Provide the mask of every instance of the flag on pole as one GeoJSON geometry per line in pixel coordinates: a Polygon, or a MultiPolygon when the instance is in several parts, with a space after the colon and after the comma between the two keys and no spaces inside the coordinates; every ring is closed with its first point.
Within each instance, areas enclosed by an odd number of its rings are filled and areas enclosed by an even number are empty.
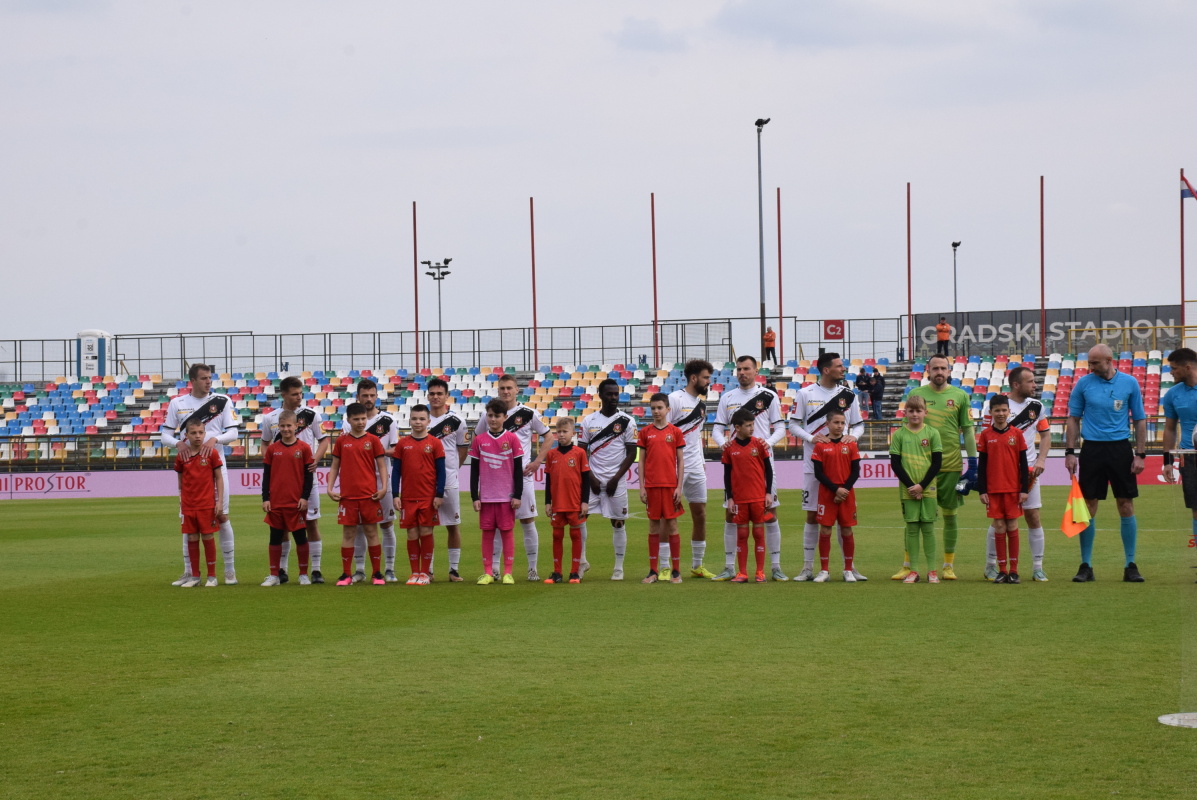
{"type": "Polygon", "coordinates": [[[1182,184],[1181,189],[1181,198],[1184,199],[1197,197],[1197,190],[1195,190],[1190,182],[1182,175],[1181,180],[1182,184]]]}
{"type": "Polygon", "coordinates": [[[1061,530],[1067,537],[1073,537],[1088,527],[1091,519],[1076,477],[1072,476],[1072,483],[1061,526],[1061,530]]]}

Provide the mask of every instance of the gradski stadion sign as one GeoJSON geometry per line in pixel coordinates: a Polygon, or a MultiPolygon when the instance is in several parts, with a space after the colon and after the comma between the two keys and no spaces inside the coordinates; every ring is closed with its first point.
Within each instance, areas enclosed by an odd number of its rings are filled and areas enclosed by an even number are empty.
{"type": "MultiPolygon", "coordinates": [[[[1122,340],[1123,332],[1098,332],[1108,328],[1130,329],[1130,338],[1145,345],[1154,343],[1162,349],[1180,346],[1181,330],[1179,326],[1180,305],[1162,306],[1116,307],[1079,309],[1047,309],[1047,343],[1049,347],[1065,348],[1071,342],[1076,348],[1091,346],[1101,340],[1122,340]]],[[[943,313],[952,328],[952,342],[975,351],[985,350],[987,346],[1027,348],[1040,345],[1040,309],[1016,311],[943,313]]],[[[942,314],[915,314],[915,323],[918,339],[924,346],[933,346],[936,340],[935,326],[942,314]]]]}

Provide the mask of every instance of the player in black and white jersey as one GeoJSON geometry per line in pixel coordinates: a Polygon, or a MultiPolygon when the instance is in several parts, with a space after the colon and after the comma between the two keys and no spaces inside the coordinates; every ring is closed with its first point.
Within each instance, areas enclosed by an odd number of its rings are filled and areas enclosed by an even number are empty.
{"type": "MultiPolygon", "coordinates": [[[[626,552],[627,535],[625,523],[628,515],[627,474],[637,455],[636,436],[636,425],[634,417],[618,408],[620,388],[615,380],[609,378],[599,382],[598,393],[601,404],[600,409],[582,418],[579,446],[587,453],[590,470],[590,514],[600,513],[611,522],[615,560],[612,580],[624,580],[623,564],[626,552]]],[[[585,521],[581,528],[584,544],[588,534],[585,521]]],[[[583,543],[582,569],[590,568],[585,561],[585,548],[583,543]]]]}
{"type": "Polygon", "coordinates": [[[454,582],[463,581],[458,572],[461,551],[459,467],[466,456],[468,430],[465,420],[453,411],[449,405],[449,388],[447,382],[440,378],[433,378],[428,381],[426,390],[430,411],[429,433],[439,439],[444,447],[446,478],[443,501],[438,511],[440,523],[447,528],[448,541],[449,581],[454,582]]]}
{"type": "MultiPolygon", "coordinates": [[[[1047,409],[1034,395],[1037,391],[1035,376],[1031,369],[1019,365],[1008,373],[1010,418],[1008,425],[1022,431],[1027,447],[1027,460],[1031,470],[1031,487],[1026,500],[1021,506],[1026,520],[1033,564],[1033,580],[1043,582],[1048,580],[1043,568],[1045,537],[1040,510],[1042,506],[1039,478],[1045,469],[1051,446],[1050,426],[1047,409]]],[[[985,573],[986,579],[992,581],[998,574],[994,527],[990,525],[987,534],[987,559],[985,573]]],[[[987,400],[982,412],[983,426],[989,426],[991,422],[987,400]]]]}
{"type": "MultiPolygon", "coordinates": [[[[736,374],[738,386],[721,393],[711,438],[723,449],[730,441],[729,436],[732,414],[740,408],[748,409],[754,416],[754,436],[767,442],[772,460],[772,447],[785,436],[785,423],[782,418],[780,400],[773,390],[757,383],[758,363],[753,356],[744,355],[736,359],[736,374]]],[[[785,581],[789,578],[782,571],[780,565],[781,531],[776,515],[776,506],[766,509],[766,542],[771,558],[771,578],[776,581],[785,581]]],[[[725,553],[725,569],[713,579],[724,582],[736,576],[735,563],[737,531],[730,513],[725,513],[724,537],[725,553]]],[[[776,498],[776,487],[770,486],[769,494],[776,498]]]]}
{"type": "MultiPolygon", "coordinates": [[[[845,413],[847,427],[842,440],[846,444],[856,441],[865,429],[856,394],[843,382],[846,371],[839,353],[826,352],[819,356],[815,366],[819,372],[819,381],[803,386],[799,391],[788,421],[789,431],[803,442],[803,508],[806,514],[803,538],[804,558],[803,568],[793,580],[798,581],[811,581],[815,577],[813,567],[819,537],[818,508],[818,481],[815,476],[812,456],[815,444],[828,441],[827,415],[832,411],[845,413]]],[[[844,573],[848,582],[868,580],[854,569],[844,573]]],[[[841,526],[839,533],[841,548],[843,530],[841,526]]]]}
{"type": "Polygon", "coordinates": [[[683,373],[687,382],[684,388],[676,390],[669,395],[670,423],[678,427],[685,434],[683,493],[688,503],[692,521],[692,577],[715,578],[703,564],[706,545],[706,515],[707,487],[703,448],[703,434],[707,413],[705,398],[710,386],[713,367],[707,360],[696,359],[686,362],[683,373]]]}
{"type": "MultiPolygon", "coordinates": [[[[278,422],[280,414],[286,409],[296,414],[297,438],[307,444],[313,453],[314,460],[309,470],[315,473],[321,460],[327,452],[331,444],[331,438],[323,428],[323,416],[317,408],[303,406],[304,385],[302,380],[294,375],[282,379],[279,387],[281,406],[264,414],[261,425],[261,440],[264,448],[278,436],[278,422]]],[[[314,479],[312,490],[307,500],[306,531],[310,557],[311,571],[310,582],[317,584],[325,583],[321,572],[322,544],[319,529],[321,487],[314,479]]],[[[287,569],[291,542],[289,532],[284,531],[279,568],[279,582],[284,583],[288,582],[287,569]]],[[[300,582],[305,580],[301,575],[300,582]]]]}
{"type": "MultiPolygon", "coordinates": [[[[504,374],[497,382],[498,399],[507,406],[507,417],[503,428],[517,435],[524,451],[525,477],[532,476],[543,462],[547,452],[541,439],[550,431],[538,411],[522,404],[518,399],[518,383],[513,375],[504,374]],[[532,458],[532,445],[534,437],[539,443],[537,457],[532,458]]],[[[518,512],[528,563],[528,581],[539,582],[538,567],[538,532],[536,526],[537,507],[534,482],[526,479],[523,483],[523,494],[518,512]]],[[[496,531],[494,573],[499,574],[498,560],[501,549],[500,532],[496,531]]],[[[487,430],[485,415],[478,420],[474,435],[487,430]]]]}
{"type": "MultiPolygon", "coordinates": [[[[160,428],[160,438],[164,446],[178,450],[180,444],[187,442],[184,433],[188,421],[195,419],[203,422],[205,427],[205,440],[199,455],[207,456],[217,447],[236,441],[238,437],[238,419],[234,412],[232,401],[226,396],[211,393],[212,371],[210,365],[194,364],[189,367],[190,392],[171,399],[164,423],[160,428]]],[[[234,532],[230,520],[220,525],[219,537],[225,569],[225,585],[237,584],[234,559],[234,532]]],[[[191,565],[188,556],[187,535],[183,533],[182,542],[184,573],[173,585],[180,585],[192,575],[199,577],[199,565],[191,565]]],[[[229,498],[227,467],[222,463],[220,473],[224,488],[223,513],[227,519],[229,498]]]]}
{"type": "MultiPolygon", "coordinates": [[[[383,452],[389,456],[399,438],[398,424],[390,413],[377,408],[378,398],[377,384],[371,378],[361,378],[356,385],[355,401],[366,407],[367,415],[366,432],[378,437],[383,446],[383,452]]],[[[384,579],[390,583],[398,582],[394,570],[397,542],[394,528],[395,512],[389,473],[389,457],[384,460],[388,473],[383,476],[384,495],[380,500],[382,515],[380,526],[380,537],[385,563],[384,579]]],[[[367,580],[364,569],[367,550],[367,541],[364,529],[357,525],[354,547],[354,559],[355,571],[351,578],[355,584],[367,580]]],[[[350,429],[349,420],[345,418],[342,422],[342,433],[350,429]]]]}

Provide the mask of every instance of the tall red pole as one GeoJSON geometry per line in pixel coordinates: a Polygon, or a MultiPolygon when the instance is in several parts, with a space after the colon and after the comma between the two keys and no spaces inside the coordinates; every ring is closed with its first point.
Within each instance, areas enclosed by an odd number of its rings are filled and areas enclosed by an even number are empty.
{"type": "Polygon", "coordinates": [[[780,186],[777,190],[777,241],[778,263],[778,314],[779,326],[777,332],[779,342],[778,359],[779,363],[784,364],[784,343],[785,339],[784,330],[782,279],[781,197],[780,192],[780,186]]]}
{"type": "Polygon", "coordinates": [[[1046,357],[1046,341],[1047,335],[1045,289],[1045,251],[1044,198],[1044,176],[1041,175],[1040,182],[1040,256],[1041,308],[1040,330],[1041,346],[1041,356],[1046,357]]]}
{"type": "Polygon", "coordinates": [[[414,200],[412,206],[413,240],[413,283],[415,343],[415,370],[418,374],[420,368],[419,331],[418,273],[417,219],[416,204],[414,200]]]}
{"type": "Polygon", "coordinates": [[[530,221],[531,255],[532,303],[533,339],[534,360],[533,369],[539,369],[537,303],[536,280],[535,234],[534,219],[534,205],[533,198],[529,197],[530,221]]]}
{"type": "Polygon", "coordinates": [[[652,259],[653,303],[653,329],[654,351],[654,363],[658,368],[661,363],[659,352],[659,324],[658,301],[657,268],[656,240],[655,229],[655,193],[650,193],[650,212],[652,259]]]}
{"type": "MultiPolygon", "coordinates": [[[[1185,275],[1185,234],[1184,219],[1185,213],[1183,190],[1180,197],[1180,291],[1181,307],[1180,311],[1181,333],[1181,346],[1185,346],[1184,340],[1186,336],[1185,330],[1186,318],[1185,275]]],[[[1180,168],[1180,173],[1182,188],[1185,184],[1184,175],[1184,169],[1180,168]]]]}
{"type": "Polygon", "coordinates": [[[914,335],[912,305],[912,269],[911,246],[911,184],[907,181],[906,192],[907,271],[908,307],[908,331],[909,343],[908,358],[913,360],[915,356],[914,345],[914,335]]]}

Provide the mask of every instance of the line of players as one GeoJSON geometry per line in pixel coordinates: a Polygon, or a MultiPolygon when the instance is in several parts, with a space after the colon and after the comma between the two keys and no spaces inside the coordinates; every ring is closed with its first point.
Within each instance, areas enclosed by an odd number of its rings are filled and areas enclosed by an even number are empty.
{"type": "MultiPolygon", "coordinates": [[[[737,385],[721,393],[711,436],[724,451],[731,444],[732,416],[741,408],[753,416],[753,435],[765,443],[772,461],[772,448],[788,431],[804,442],[803,533],[803,566],[794,581],[827,581],[827,569],[814,570],[816,550],[820,549],[820,528],[836,524],[838,509],[819,504],[820,481],[813,456],[819,444],[830,442],[829,415],[836,410],[845,416],[844,445],[854,444],[864,426],[854,393],[843,382],[846,369],[838,353],[824,353],[817,362],[820,378],[799,391],[787,425],[777,393],[759,380],[756,358],[741,355],[736,362],[737,385]]],[[[628,516],[627,474],[637,457],[635,417],[618,407],[619,385],[609,378],[598,385],[600,408],[581,420],[579,443],[589,461],[589,511],[610,521],[615,562],[612,580],[623,580],[627,539],[625,523],[628,516]]],[[[715,575],[705,568],[707,487],[702,438],[713,366],[702,359],[684,365],[685,387],[670,393],[668,422],[678,427],[685,438],[682,493],[691,515],[691,576],[724,581],[735,579],[739,527],[725,503],[723,570],[715,575]]],[[[461,549],[459,468],[467,456],[467,422],[450,407],[448,385],[436,377],[428,382],[429,432],[441,442],[445,457],[445,483],[434,521],[448,530],[448,580],[458,582],[461,549]]],[[[191,392],[172,399],[161,433],[164,444],[187,451],[180,434],[190,420],[203,422],[206,436],[198,451],[203,456],[237,438],[237,421],[227,397],[211,393],[211,371],[195,364],[189,373],[191,392]]],[[[507,408],[503,428],[518,437],[523,453],[538,455],[524,461],[523,474],[531,477],[550,453],[549,428],[537,411],[519,402],[516,378],[504,374],[497,383],[498,400],[507,408]]],[[[296,436],[314,452],[311,473],[328,451],[330,441],[319,410],[303,405],[303,383],[291,376],[280,383],[281,406],[266,414],[261,427],[264,446],[279,436],[279,415],[285,410],[296,414],[296,436]]],[[[945,381],[951,366],[934,358],[928,367],[931,384],[916,391],[928,396],[929,412],[954,417],[973,466],[975,453],[966,397],[956,398],[945,381]]],[[[1034,438],[1045,420],[1041,405],[1030,396],[1035,390],[1033,372],[1023,369],[1011,373],[1012,421],[1025,435],[1034,456],[1034,438]]],[[[960,501],[954,485],[963,469],[958,448],[947,447],[940,481],[946,490],[939,493],[945,528],[944,578],[953,579],[955,510],[960,501]]],[[[367,409],[366,431],[380,439],[384,453],[391,453],[400,435],[394,416],[377,407],[377,386],[367,378],[357,383],[355,400],[367,409]]],[[[539,540],[536,497],[532,480],[524,481],[517,515],[523,537],[528,581],[538,581],[539,540]]],[[[384,480],[379,535],[385,582],[397,582],[394,566],[397,544],[391,480],[384,480]]],[[[313,583],[321,583],[320,488],[314,484],[307,499],[305,533],[313,583]]],[[[781,540],[776,489],[770,484],[764,526],[772,580],[789,580],[781,568],[781,540]]],[[[235,583],[232,525],[227,522],[228,502],[227,471],[221,466],[223,513],[220,534],[227,584],[235,583]]],[[[868,580],[852,566],[851,525],[840,523],[838,533],[845,560],[844,580],[851,582],[868,580]]],[[[365,561],[369,548],[364,525],[354,535],[353,582],[366,581],[365,561]]],[[[1037,574],[1042,572],[1042,532],[1036,513],[1031,525],[1031,540],[1037,574]]],[[[278,581],[286,582],[291,537],[284,535],[280,544],[278,581]]],[[[589,526],[581,519],[581,575],[589,569],[585,554],[589,526]]],[[[184,533],[184,572],[176,586],[195,576],[184,533]]],[[[661,543],[660,564],[671,563],[668,539],[661,543]]],[[[500,545],[496,531],[494,573],[498,574],[500,545]]],[[[1035,490],[1026,510],[1036,512],[1038,497],[1035,490]]],[[[1042,470],[1046,447],[1035,463],[1036,474],[1042,470]]],[[[475,435],[485,430],[485,417],[478,422],[475,435]]],[[[894,579],[906,578],[909,563],[894,579]]]]}

